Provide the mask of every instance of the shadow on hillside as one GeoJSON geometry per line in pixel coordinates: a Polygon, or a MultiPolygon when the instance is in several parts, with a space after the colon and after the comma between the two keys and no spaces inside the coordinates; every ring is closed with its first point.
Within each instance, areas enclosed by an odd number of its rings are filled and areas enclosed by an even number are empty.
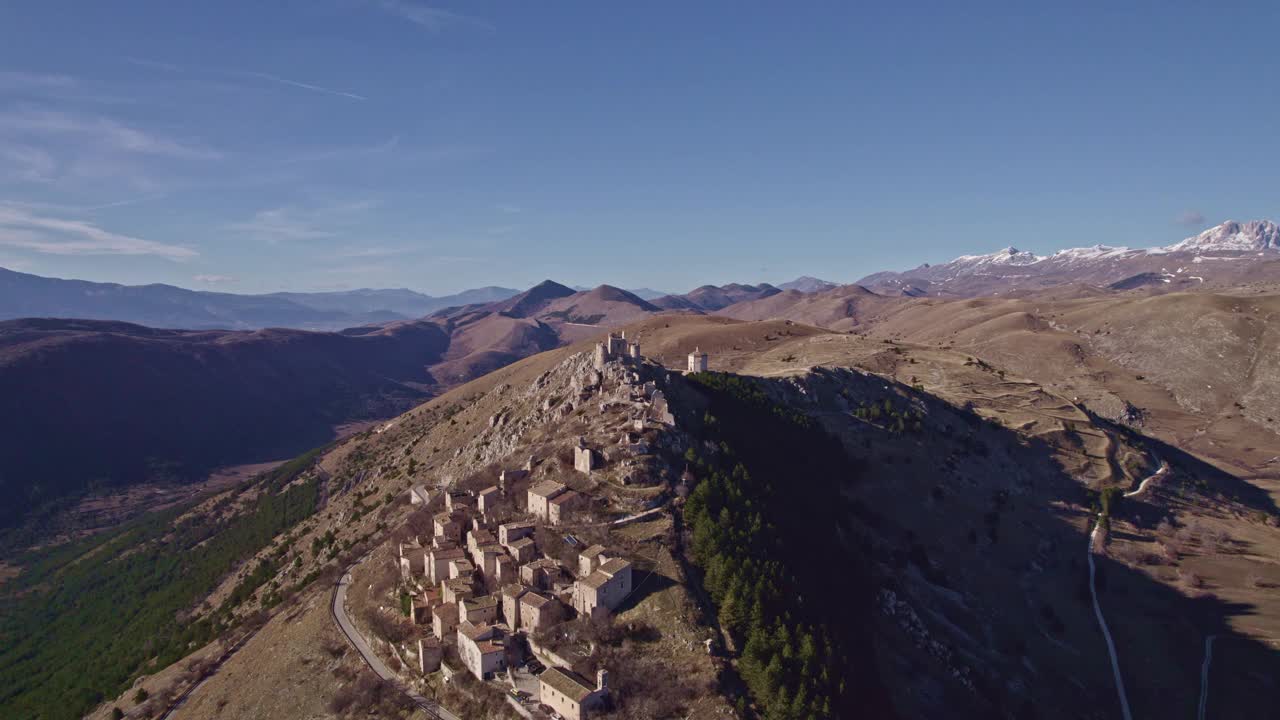
{"type": "Polygon", "coordinates": [[[663,591],[677,584],[673,579],[657,571],[639,570],[633,576],[633,580],[636,584],[633,590],[615,612],[621,613],[634,608],[647,598],[663,591]]]}
{"type": "MultiPolygon", "coordinates": [[[[871,460],[904,468],[897,484],[856,482],[851,488],[875,537],[890,543],[888,586],[897,589],[932,587],[909,601],[923,610],[924,627],[967,646],[965,661],[973,672],[973,694],[951,685],[939,692],[937,684],[913,685],[914,678],[939,669],[905,651],[886,661],[889,684],[904,688],[931,687],[952,716],[1038,718],[1121,717],[1120,706],[1103,637],[1091,605],[1087,557],[1088,535],[1080,531],[1081,511],[1095,501],[1092,495],[1054,461],[1052,448],[885,378],[840,370],[818,370],[799,391],[779,381],[774,387],[799,405],[818,403],[827,429],[843,428],[839,433],[856,466],[871,460]],[[831,408],[844,407],[842,388],[852,388],[854,398],[912,398],[926,405],[930,427],[915,437],[891,433],[831,408]],[[990,626],[977,629],[953,620],[973,611],[990,626]],[[1007,456],[1007,471],[966,474],[965,467],[992,468],[1007,456]],[[895,495],[918,498],[914,503],[893,502],[895,495]],[[995,586],[1016,581],[1016,594],[995,586]],[[931,516],[919,510],[925,503],[938,512],[931,516]],[[969,512],[980,505],[986,515],[969,512]]],[[[1226,601],[1202,589],[1185,592],[1100,553],[1096,555],[1098,600],[1114,641],[1133,717],[1197,717],[1206,637],[1217,636],[1209,678],[1208,718],[1263,717],[1280,705],[1280,652],[1231,630],[1229,620],[1254,613],[1254,605],[1226,601]]],[[[1255,487],[1156,439],[1132,434],[1174,467],[1168,484],[1190,479],[1186,491],[1209,491],[1258,511],[1277,512],[1273,501],[1255,487]]],[[[1144,529],[1154,528],[1167,514],[1148,497],[1118,502],[1115,515],[1144,529]]]]}

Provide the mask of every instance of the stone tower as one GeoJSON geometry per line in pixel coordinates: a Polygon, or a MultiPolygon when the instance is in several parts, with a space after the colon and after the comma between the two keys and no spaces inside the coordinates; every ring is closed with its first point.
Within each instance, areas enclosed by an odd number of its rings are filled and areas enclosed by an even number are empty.
{"type": "Polygon", "coordinates": [[[708,356],[705,352],[701,352],[699,348],[695,347],[695,349],[688,357],[688,373],[704,372],[708,370],[708,356]]]}
{"type": "Polygon", "coordinates": [[[582,473],[589,475],[594,465],[594,456],[592,451],[581,438],[578,442],[574,449],[575,470],[582,473]]]}
{"type": "Polygon", "coordinates": [[[620,357],[626,354],[626,347],[625,330],[621,333],[609,333],[607,340],[607,353],[609,357],[620,357]]]}

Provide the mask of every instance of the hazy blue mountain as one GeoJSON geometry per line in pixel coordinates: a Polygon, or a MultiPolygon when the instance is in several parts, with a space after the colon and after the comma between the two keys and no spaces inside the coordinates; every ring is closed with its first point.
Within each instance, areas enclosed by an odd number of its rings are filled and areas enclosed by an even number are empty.
{"type": "Polygon", "coordinates": [[[498,301],[515,295],[519,291],[497,287],[486,287],[437,298],[405,289],[377,290],[373,289],[320,293],[281,293],[250,295],[192,290],[164,284],[134,286],[44,277],[0,268],[0,320],[33,317],[49,317],[121,321],[161,328],[210,329],[251,329],[274,327],[313,329],[336,329],[365,324],[416,318],[447,306],[498,301]]]}
{"type": "Polygon", "coordinates": [[[835,288],[839,284],[809,276],[802,276],[791,281],[776,286],[782,290],[795,290],[804,293],[812,293],[823,292],[835,288]]]}
{"type": "MultiPolygon", "coordinates": [[[[632,288],[625,291],[643,300],[651,300],[669,295],[669,293],[648,288],[632,288]]],[[[594,289],[594,288],[578,285],[568,286],[575,291],[580,292],[586,292],[594,289]]]]}

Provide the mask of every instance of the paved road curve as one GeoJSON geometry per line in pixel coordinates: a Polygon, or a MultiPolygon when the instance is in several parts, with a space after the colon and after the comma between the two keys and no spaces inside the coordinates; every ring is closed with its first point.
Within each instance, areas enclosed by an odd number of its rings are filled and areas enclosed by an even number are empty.
{"type": "Polygon", "coordinates": [[[429,716],[438,720],[462,720],[459,717],[438,704],[404,686],[381,660],[376,655],[363,637],[349,620],[344,607],[347,589],[352,579],[349,567],[335,588],[332,606],[332,614],[340,630],[360,654],[366,663],[379,677],[392,683],[429,716]]]}
{"type": "MultiPolygon", "coordinates": [[[[1090,534],[1087,552],[1091,595],[1093,608],[1108,649],[1115,683],[1117,689],[1123,717],[1127,720],[1132,720],[1126,692],[1120,670],[1117,653],[1114,642],[1102,612],[1096,588],[1095,544],[1101,525],[1102,516],[1099,512],[1098,520],[1090,534]]],[[[1144,492],[1151,481],[1165,474],[1169,469],[1167,462],[1161,462],[1160,467],[1151,475],[1141,481],[1135,490],[1124,493],[1124,497],[1134,497],[1144,492]]]]}

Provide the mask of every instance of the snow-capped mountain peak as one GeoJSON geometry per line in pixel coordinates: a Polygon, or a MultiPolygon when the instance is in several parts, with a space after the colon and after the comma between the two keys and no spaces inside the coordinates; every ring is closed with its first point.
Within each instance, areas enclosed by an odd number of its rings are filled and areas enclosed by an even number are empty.
{"type": "Polygon", "coordinates": [[[1042,258],[1030,252],[1021,251],[1014,247],[1007,247],[996,252],[984,255],[966,255],[955,259],[953,263],[980,264],[1028,265],[1039,262],[1042,258]]]}
{"type": "Polygon", "coordinates": [[[1092,260],[1110,257],[1117,257],[1138,252],[1127,247],[1116,247],[1097,244],[1087,247],[1070,248],[1058,251],[1051,255],[1051,259],[1068,261],[1077,260],[1092,260]]]}
{"type": "Polygon", "coordinates": [[[1280,249],[1280,226],[1268,220],[1246,222],[1228,221],[1163,249],[1170,252],[1253,251],[1271,249],[1280,249]]]}

